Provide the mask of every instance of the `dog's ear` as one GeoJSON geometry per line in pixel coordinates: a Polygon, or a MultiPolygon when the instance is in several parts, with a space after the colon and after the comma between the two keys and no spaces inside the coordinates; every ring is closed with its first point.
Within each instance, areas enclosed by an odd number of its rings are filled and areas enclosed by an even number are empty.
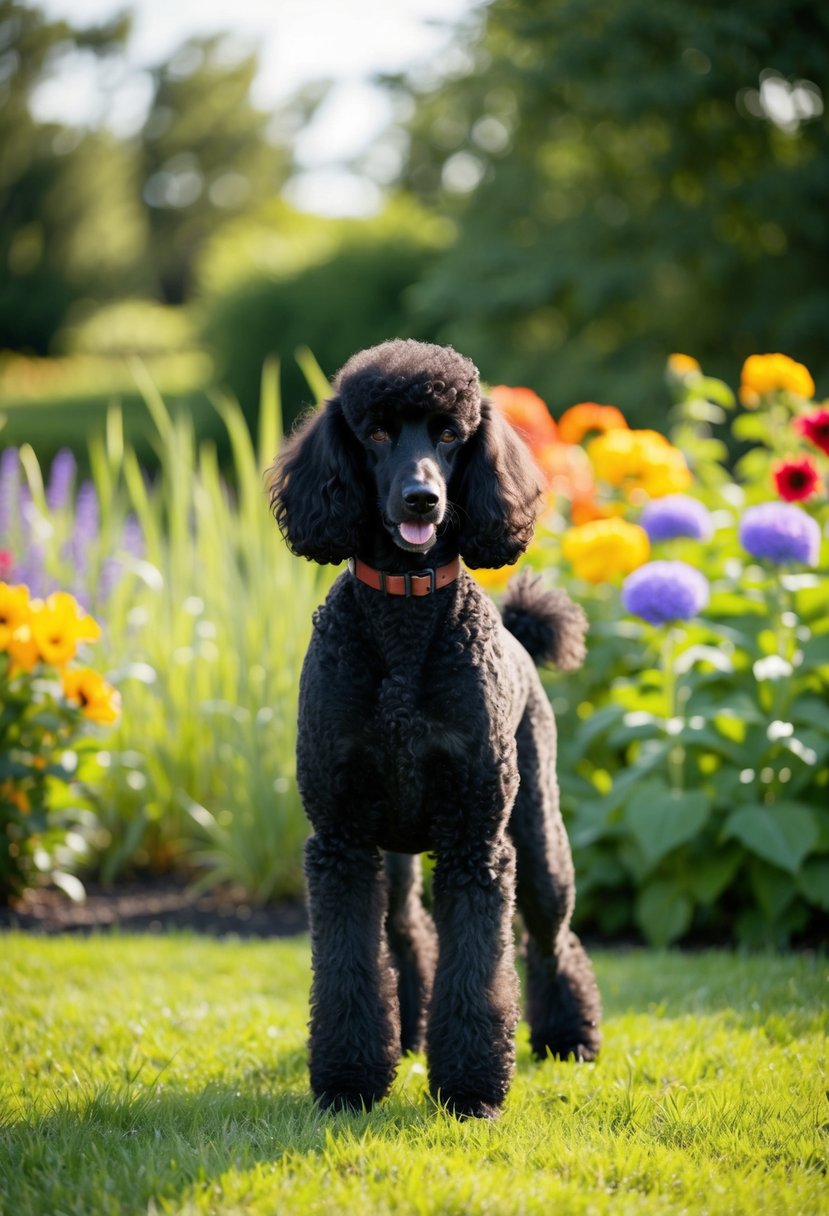
{"type": "Polygon", "coordinates": [[[335,396],[307,419],[297,432],[288,439],[266,476],[270,505],[282,534],[293,553],[323,564],[338,564],[356,553],[361,527],[365,522],[369,508],[363,454],[343,415],[339,398],[335,396]]]}
{"type": "Polygon", "coordinates": [[[515,562],[530,543],[541,500],[541,478],[526,446],[492,403],[484,398],[480,425],[464,449],[462,466],[458,471],[457,483],[452,485],[452,500],[459,514],[459,551],[467,565],[473,568],[495,568],[515,562]]]}

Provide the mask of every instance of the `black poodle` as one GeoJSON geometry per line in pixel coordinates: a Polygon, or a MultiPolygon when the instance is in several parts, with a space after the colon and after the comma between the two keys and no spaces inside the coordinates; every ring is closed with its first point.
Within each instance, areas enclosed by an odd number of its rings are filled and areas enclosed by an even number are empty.
{"type": "Polygon", "coordinates": [[[397,339],[352,356],[335,379],[332,398],[288,441],[269,474],[270,499],[278,524],[292,552],[320,563],[349,562],[317,614],[300,684],[297,779],[313,833],[305,849],[314,975],[311,999],[310,1076],[319,1103],[336,1109],[369,1107],[388,1092],[400,1053],[427,1045],[431,1094],[459,1115],[496,1116],[513,1075],[518,989],[512,944],[515,901],[526,925],[526,1012],[535,1054],[593,1059],[599,1047],[599,999],[590,962],[569,924],[574,902],[574,867],[558,804],[555,722],[532,660],[549,660],[572,669],[584,658],[585,615],[559,590],[543,590],[538,579],[520,576],[508,588],[502,621],[493,603],[461,566],[494,568],[516,561],[531,539],[540,498],[538,474],[525,446],[480,391],[477,368],[451,348],[397,339]],[[434,853],[433,920],[423,908],[418,853],[434,853]]]}

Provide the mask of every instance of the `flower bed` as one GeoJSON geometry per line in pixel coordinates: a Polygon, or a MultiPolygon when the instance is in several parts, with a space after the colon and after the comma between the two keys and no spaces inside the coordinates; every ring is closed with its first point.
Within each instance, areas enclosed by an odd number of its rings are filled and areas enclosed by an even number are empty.
{"type": "MultiPolygon", "coordinates": [[[[578,922],[606,933],[644,932],[657,943],[695,935],[752,943],[819,935],[829,903],[829,586],[825,539],[829,409],[815,404],[809,372],[783,355],[748,359],[738,396],[685,356],[672,356],[667,373],[675,404],[664,435],[631,429],[615,406],[581,402],[555,419],[534,391],[498,386],[491,395],[532,447],[548,488],[545,513],[526,562],[564,584],[591,617],[588,657],[580,672],[546,676],[560,728],[559,774],[579,879],[578,922]]],[[[206,879],[242,884],[258,902],[299,893],[305,824],[294,781],[295,693],[313,608],[324,596],[332,572],[290,558],[268,514],[260,477],[278,442],[278,402],[269,372],[256,451],[236,408],[219,403],[235,459],[231,483],[224,481],[210,446],[199,447],[186,421],[174,421],[145,384],[162,454],[160,474],[150,483],[124,439],[115,410],[89,456],[94,479],[79,486],[71,457],[62,455],[44,480],[30,451],[7,450],[0,458],[0,573],[9,604],[71,590],[75,625],[93,615],[104,627],[98,648],[123,697],[123,715],[106,744],[90,746],[95,782],[64,781],[71,806],[44,785],[42,803],[62,832],[61,859],[42,848],[36,855],[45,873],[52,865],[70,888],[73,868],[110,878],[138,867],[195,871],[206,879]]],[[[55,676],[36,687],[76,721],[109,714],[109,695],[95,674],[55,676]]],[[[475,572],[496,597],[513,571],[475,572]]],[[[7,817],[23,816],[18,787],[4,786],[7,817]]],[[[46,636],[40,662],[62,661],[46,636]]],[[[0,637],[10,680],[13,647],[0,637]]]]}
{"type": "MultiPolygon", "coordinates": [[[[556,572],[587,610],[591,621],[587,665],[572,677],[550,677],[548,686],[560,723],[560,777],[579,878],[578,919],[612,933],[638,928],[659,944],[691,934],[728,940],[782,942],[800,933],[820,935],[829,903],[829,592],[825,541],[829,410],[813,403],[814,386],[806,369],[782,355],[754,356],[745,363],[738,403],[726,385],[707,377],[688,356],[671,357],[667,376],[675,398],[668,438],[630,430],[623,418],[592,402],[565,412],[557,429],[581,450],[556,454],[557,468],[579,469],[579,486],[556,485],[546,519],[526,562],[556,572]],[[750,443],[729,470],[729,446],[750,443]]],[[[506,389],[500,389],[499,402],[535,449],[540,467],[550,469],[549,445],[538,448],[524,396],[515,409],[506,389]]],[[[496,592],[502,575],[486,580],[496,592]]]]}

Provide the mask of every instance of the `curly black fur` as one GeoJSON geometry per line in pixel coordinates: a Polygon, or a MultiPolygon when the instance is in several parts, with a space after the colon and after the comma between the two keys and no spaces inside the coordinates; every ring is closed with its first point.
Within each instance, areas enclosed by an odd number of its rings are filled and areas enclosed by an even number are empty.
{"type": "Polygon", "coordinates": [[[586,652],[584,637],[588,624],[586,615],[580,605],[575,604],[561,588],[546,589],[540,576],[526,570],[511,580],[502,604],[502,616],[505,626],[521,643],[536,663],[550,663],[562,670],[574,671],[582,665],[586,652]]]}
{"type": "MultiPolygon", "coordinates": [[[[583,654],[584,616],[560,591],[545,591],[537,581],[521,577],[507,592],[503,624],[493,604],[464,570],[457,580],[421,599],[386,596],[344,572],[317,613],[300,686],[297,773],[305,808],[314,831],[306,850],[314,975],[311,999],[310,1075],[318,1102],[335,1109],[368,1107],[389,1090],[399,1052],[427,1046],[431,1093],[459,1115],[493,1117],[501,1107],[512,1077],[518,1004],[512,929],[515,903],[525,922],[526,1010],[535,1054],[592,1059],[599,1048],[599,1000],[589,960],[569,926],[574,900],[573,865],[558,805],[555,722],[531,657],[576,667],[583,654]],[[434,853],[433,917],[422,907],[418,853],[434,853]]],[[[331,399],[291,437],[269,475],[270,504],[293,552],[324,564],[355,556],[388,574],[416,573],[463,556],[468,565],[496,567],[515,560],[530,541],[540,496],[536,469],[524,446],[480,391],[476,367],[451,348],[394,340],[356,355],[340,370],[331,399]]]]}

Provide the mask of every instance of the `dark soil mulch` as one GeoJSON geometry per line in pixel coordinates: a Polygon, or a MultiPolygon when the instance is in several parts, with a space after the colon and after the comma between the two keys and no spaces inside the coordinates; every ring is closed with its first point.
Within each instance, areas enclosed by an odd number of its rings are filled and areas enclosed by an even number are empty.
{"type": "Polygon", "coordinates": [[[17,929],[43,934],[68,933],[81,935],[111,931],[159,933],[184,931],[213,936],[236,936],[246,938],[286,937],[304,932],[308,925],[305,907],[300,900],[263,906],[253,904],[242,889],[225,886],[197,894],[187,882],[175,877],[162,877],[141,881],[125,882],[109,888],[88,883],[86,901],[80,904],[72,902],[60,891],[53,888],[30,890],[11,907],[0,907],[0,930],[17,929]]]}

